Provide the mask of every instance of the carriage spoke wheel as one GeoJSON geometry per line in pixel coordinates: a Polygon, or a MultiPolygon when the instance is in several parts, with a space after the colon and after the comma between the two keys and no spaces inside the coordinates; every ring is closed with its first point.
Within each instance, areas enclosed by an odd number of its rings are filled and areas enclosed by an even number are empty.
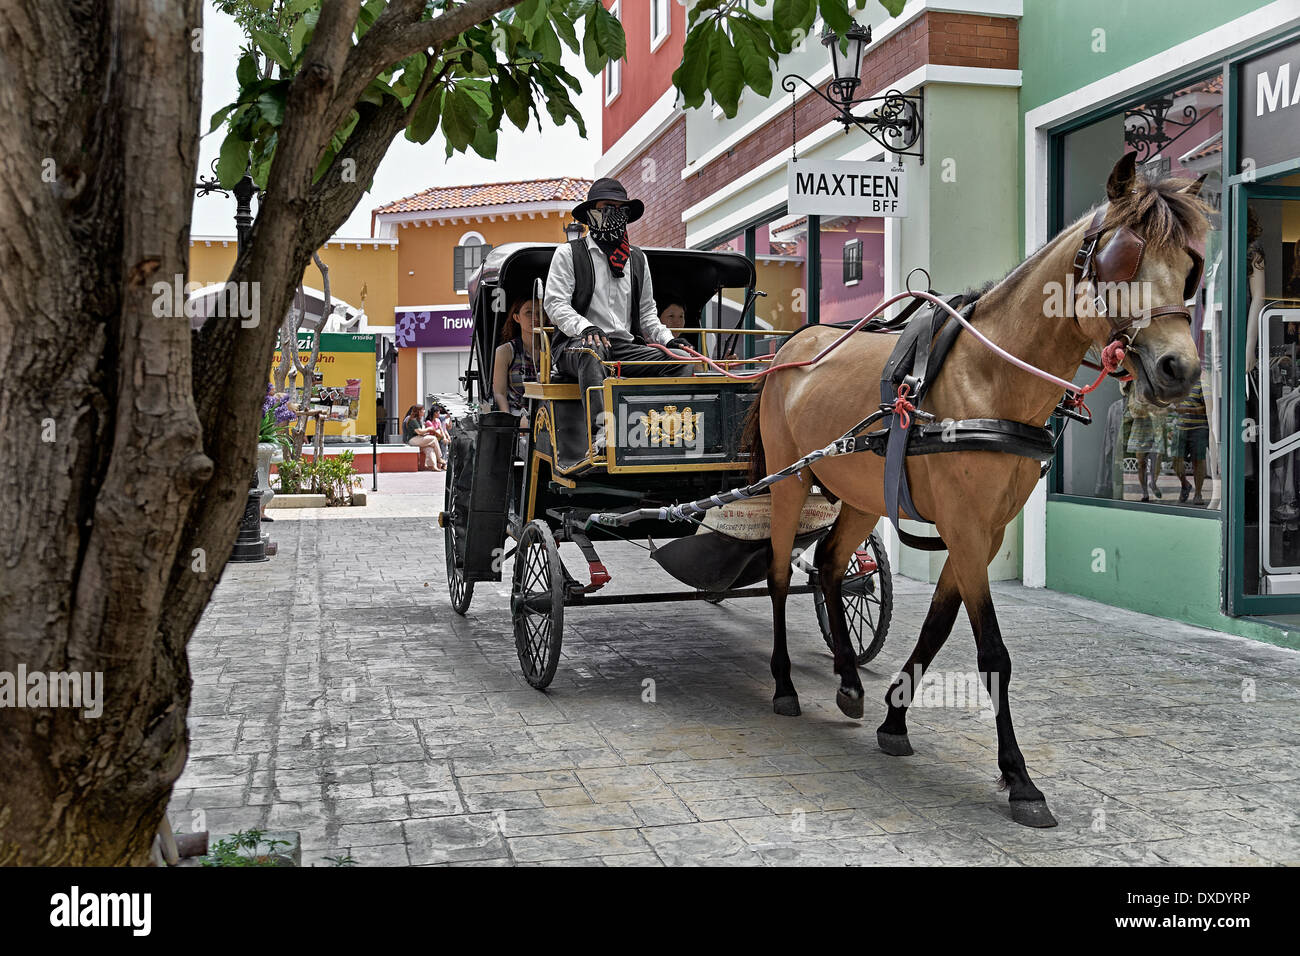
{"type": "MultiPolygon", "coordinates": [[[[848,634],[858,665],[864,665],[876,657],[886,640],[892,612],[892,579],[885,549],[877,533],[873,532],[864,544],[856,550],[849,562],[841,590],[848,634]]],[[[822,593],[818,589],[814,594],[814,605],[819,625],[828,648],[833,648],[829,619],[822,593]]]]}
{"type": "Polygon", "coordinates": [[[516,648],[523,673],[529,685],[544,690],[552,681],[559,661],[563,627],[564,592],[564,573],[552,532],[544,521],[534,520],[525,526],[519,538],[514,560],[511,606],[516,648]]]}
{"type": "Polygon", "coordinates": [[[465,579],[463,568],[456,566],[457,536],[464,531],[457,531],[458,518],[463,527],[467,516],[457,516],[455,512],[455,497],[454,492],[457,468],[456,457],[453,452],[449,452],[445,474],[444,519],[444,531],[446,558],[446,574],[452,607],[458,614],[465,615],[472,600],[474,584],[465,579]]]}

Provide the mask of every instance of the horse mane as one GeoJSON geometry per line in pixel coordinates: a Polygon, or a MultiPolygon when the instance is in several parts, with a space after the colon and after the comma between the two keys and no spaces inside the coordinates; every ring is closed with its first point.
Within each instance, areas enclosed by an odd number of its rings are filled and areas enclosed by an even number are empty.
{"type": "Polygon", "coordinates": [[[1104,224],[1107,229],[1127,226],[1144,239],[1151,248],[1173,247],[1180,250],[1204,239],[1209,226],[1210,207],[1199,198],[1199,181],[1182,178],[1167,178],[1154,181],[1142,175],[1136,175],[1131,188],[1109,203],[1104,224]]]}

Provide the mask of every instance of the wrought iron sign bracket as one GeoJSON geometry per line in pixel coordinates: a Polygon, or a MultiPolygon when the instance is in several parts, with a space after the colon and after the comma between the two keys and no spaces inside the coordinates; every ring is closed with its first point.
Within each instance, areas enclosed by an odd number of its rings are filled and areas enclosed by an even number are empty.
{"type": "Polygon", "coordinates": [[[893,89],[878,97],[853,98],[851,90],[836,89],[838,81],[832,80],[830,84],[835,96],[829,96],[802,76],[791,74],[782,78],[782,89],[794,95],[798,83],[802,83],[836,110],[834,120],[843,124],[846,132],[850,126],[855,126],[867,133],[872,139],[896,157],[915,156],[924,165],[923,121],[924,103],[923,91],[909,95],[893,89]],[[857,116],[852,113],[853,107],[876,104],[865,115],[857,116]]]}

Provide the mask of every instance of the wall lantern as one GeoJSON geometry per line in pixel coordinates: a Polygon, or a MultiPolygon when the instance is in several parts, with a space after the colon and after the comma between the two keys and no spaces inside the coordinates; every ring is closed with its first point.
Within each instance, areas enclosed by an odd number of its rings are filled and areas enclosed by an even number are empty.
{"type": "Polygon", "coordinates": [[[782,81],[782,89],[793,94],[801,82],[832,106],[836,112],[833,118],[846,128],[857,126],[883,147],[897,156],[908,155],[924,160],[922,137],[923,94],[905,94],[893,89],[878,97],[858,97],[863,59],[872,37],[870,28],[856,24],[842,37],[828,27],[823,34],[822,43],[827,47],[831,61],[832,78],[827,86],[829,95],[798,74],[787,74],[782,81]],[[854,115],[854,107],[867,107],[864,113],[854,115]]]}

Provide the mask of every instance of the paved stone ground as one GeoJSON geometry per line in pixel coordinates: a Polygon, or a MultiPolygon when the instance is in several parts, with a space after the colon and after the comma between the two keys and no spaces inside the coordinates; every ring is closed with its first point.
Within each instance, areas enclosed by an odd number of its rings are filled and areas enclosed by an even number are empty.
{"type": "MultiPolygon", "coordinates": [[[[996,785],[995,730],[977,707],[915,707],[908,716],[915,757],[887,758],[873,740],[889,679],[910,652],[932,588],[896,577],[894,623],[883,653],[862,672],[869,700],[864,722],[847,721],[834,706],[835,678],[807,596],[790,600],[791,649],[804,715],[794,720],[771,713],[769,606],[765,600],[573,610],[566,616],[563,660],[549,693],[537,693],[521,679],[511,636],[506,585],[479,585],[468,618],[449,610],[441,534],[431,525],[442,495],[392,493],[441,491],[441,475],[420,475],[393,485],[382,506],[365,512],[278,512],[273,528],[281,553],[268,564],[229,567],[190,647],[195,684],[190,722],[193,751],[170,808],[178,833],[200,821],[217,834],[251,827],[300,829],[307,865],[348,853],[361,864],[781,865],[786,864],[1297,864],[1300,857],[1300,654],[1018,585],[995,586],[999,615],[1014,662],[1012,710],[1027,763],[1062,825],[1046,832],[1016,826],[996,785]],[[642,700],[645,680],[654,680],[655,702],[642,700]]],[[[601,550],[619,588],[679,587],[641,552],[624,545],[601,550]]],[[[935,666],[964,676],[974,668],[974,642],[963,618],[935,666]]]]}

